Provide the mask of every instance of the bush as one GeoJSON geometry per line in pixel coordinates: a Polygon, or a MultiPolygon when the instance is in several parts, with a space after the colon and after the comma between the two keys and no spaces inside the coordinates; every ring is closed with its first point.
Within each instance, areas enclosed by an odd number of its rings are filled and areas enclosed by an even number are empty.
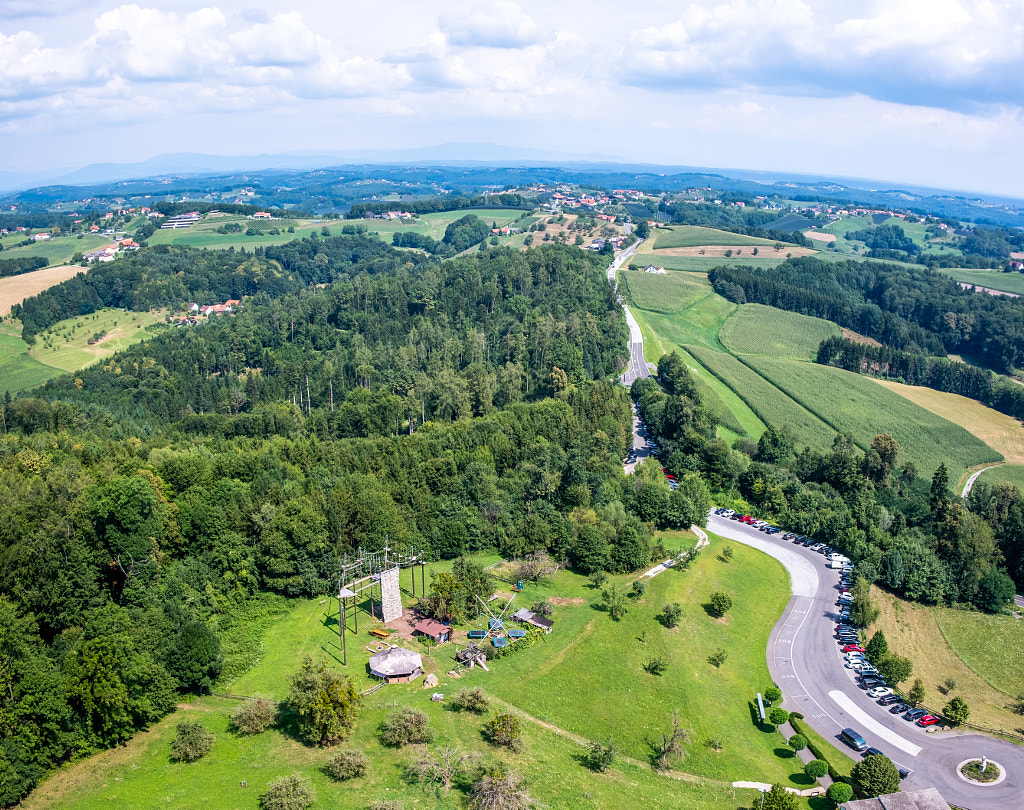
{"type": "Polygon", "coordinates": [[[788,742],[789,745],[793,750],[798,752],[807,748],[808,743],[807,738],[800,734],[794,734],[788,742]]]}
{"type": "Polygon", "coordinates": [[[514,751],[522,750],[522,732],[520,722],[514,715],[507,713],[500,714],[495,713],[494,717],[485,727],[485,735],[492,744],[507,747],[514,751]]]}
{"type": "Polygon", "coordinates": [[[231,712],[230,719],[233,726],[239,733],[252,735],[261,733],[276,723],[277,710],[275,705],[259,697],[249,700],[238,706],[231,712]]]}
{"type": "Polygon", "coordinates": [[[947,677],[942,684],[947,692],[955,690],[957,687],[957,682],[955,678],[951,677],[947,677]]]}
{"type": "Polygon", "coordinates": [[[804,774],[813,778],[818,778],[828,774],[828,765],[824,760],[815,759],[806,763],[804,767],[804,774]]]}
{"type": "Polygon", "coordinates": [[[717,668],[720,668],[725,662],[727,660],[728,654],[724,649],[719,648],[707,658],[708,662],[717,668]]]}
{"type": "Polygon", "coordinates": [[[644,662],[643,669],[650,674],[655,675],[661,675],[667,669],[668,663],[667,655],[661,654],[653,654],[644,662]]]}
{"type": "Polygon", "coordinates": [[[782,692],[778,687],[773,685],[765,690],[763,697],[769,704],[773,704],[782,698],[782,692]]]}
{"type": "Polygon", "coordinates": [[[595,741],[590,742],[585,760],[587,767],[597,772],[604,772],[610,767],[614,760],[617,751],[617,747],[613,741],[609,738],[605,742],[595,741]]]}
{"type": "Polygon", "coordinates": [[[800,803],[797,797],[793,794],[789,792],[780,784],[773,784],[772,789],[763,795],[763,800],[760,806],[764,810],[798,810],[800,803]]]}
{"type": "Polygon", "coordinates": [[[550,617],[553,611],[553,607],[550,602],[542,601],[533,604],[531,611],[536,614],[543,617],[550,617]]]}
{"type": "Polygon", "coordinates": [[[396,747],[412,744],[428,743],[435,737],[435,731],[429,725],[429,718],[425,713],[410,706],[404,706],[390,713],[380,725],[380,737],[383,744],[396,747]]]}
{"type": "Polygon", "coordinates": [[[907,698],[911,704],[916,706],[923,702],[925,698],[925,688],[921,678],[916,678],[911,688],[908,693],[907,698]]]}
{"type": "Polygon", "coordinates": [[[728,562],[732,559],[734,555],[734,549],[730,546],[725,546],[722,551],[722,557],[724,561],[728,562]]]}
{"type": "Polygon", "coordinates": [[[855,764],[851,771],[851,776],[855,790],[860,795],[865,798],[871,798],[899,791],[900,779],[899,774],[895,766],[889,758],[883,755],[870,755],[861,761],[855,764]]]}
{"type": "Polygon", "coordinates": [[[962,697],[957,696],[948,702],[943,710],[943,715],[955,725],[960,725],[966,722],[970,715],[970,710],[968,705],[962,697]]]}
{"type": "Polygon", "coordinates": [[[463,689],[451,700],[451,706],[458,711],[467,711],[479,714],[483,714],[489,703],[489,702],[483,691],[480,687],[476,687],[471,690],[463,689]]]}
{"type": "Polygon", "coordinates": [[[834,802],[837,806],[843,804],[851,800],[853,796],[853,791],[852,787],[844,782],[834,782],[829,787],[826,793],[827,798],[834,802]]]}
{"type": "Polygon", "coordinates": [[[298,715],[300,736],[305,742],[322,745],[332,744],[346,737],[351,731],[358,709],[359,695],[349,678],[329,669],[324,661],[316,661],[310,656],[305,656],[298,672],[291,677],[291,684],[286,704],[287,708],[298,715]]]}
{"type": "Polygon", "coordinates": [[[711,594],[709,605],[711,614],[719,618],[723,617],[733,605],[731,597],[725,592],[718,591],[711,594]]]}
{"type": "Polygon", "coordinates": [[[665,605],[662,612],[663,620],[666,627],[673,628],[677,626],[683,614],[683,607],[678,603],[671,603],[665,605]]]}
{"type": "Polygon", "coordinates": [[[327,762],[325,769],[326,773],[334,779],[340,781],[345,781],[365,775],[368,765],[367,757],[362,752],[351,750],[345,750],[338,753],[327,762]]]}
{"type": "Polygon", "coordinates": [[[768,716],[769,722],[776,726],[781,725],[789,721],[789,713],[780,707],[776,707],[771,710],[768,716]]]}
{"type": "Polygon", "coordinates": [[[186,720],[178,724],[175,737],[171,744],[173,758],[178,761],[193,762],[203,757],[211,750],[214,740],[214,735],[205,729],[203,725],[197,721],[186,720]]]}
{"type": "Polygon", "coordinates": [[[310,779],[301,775],[301,773],[295,772],[290,776],[278,778],[268,784],[268,789],[261,798],[261,803],[264,810],[304,810],[316,801],[317,795],[315,787],[310,779]]]}
{"type": "Polygon", "coordinates": [[[647,587],[647,582],[642,579],[633,581],[631,594],[634,598],[639,599],[644,595],[647,587]]]}
{"type": "Polygon", "coordinates": [[[513,772],[504,773],[499,771],[484,776],[472,785],[471,792],[470,807],[476,810],[528,810],[532,801],[526,790],[524,781],[513,772]]]}

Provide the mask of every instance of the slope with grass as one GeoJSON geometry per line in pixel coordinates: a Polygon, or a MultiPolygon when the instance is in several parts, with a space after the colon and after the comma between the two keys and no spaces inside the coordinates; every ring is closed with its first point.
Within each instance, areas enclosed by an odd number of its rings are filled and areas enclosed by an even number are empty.
{"type": "Polygon", "coordinates": [[[47,241],[34,242],[30,245],[20,245],[19,242],[24,241],[22,236],[13,237],[9,236],[0,239],[3,249],[0,258],[20,258],[45,257],[51,266],[61,265],[69,261],[76,252],[87,253],[112,242],[110,237],[93,234],[83,234],[80,238],[76,236],[60,236],[47,241]]]}
{"type": "Polygon", "coordinates": [[[713,294],[709,284],[706,280],[679,273],[664,275],[632,271],[620,273],[619,279],[625,282],[628,296],[634,305],[644,310],[666,314],[677,313],[689,308],[706,296],[713,294]]]}
{"type": "Polygon", "coordinates": [[[983,481],[993,487],[1003,482],[1010,483],[1017,487],[1024,493],[1024,465],[1016,464],[1006,464],[997,466],[985,471],[979,476],[978,481],[983,481]]]}
{"type": "Polygon", "coordinates": [[[655,245],[655,249],[720,245],[725,246],[771,246],[775,244],[772,240],[738,234],[707,227],[697,226],[676,225],[668,228],[659,229],[655,245]]]}
{"type": "Polygon", "coordinates": [[[34,388],[46,381],[62,373],[59,369],[43,364],[28,355],[29,346],[20,338],[20,328],[7,321],[0,326],[0,393],[9,392],[13,395],[17,392],[34,388]]]}
{"type": "Polygon", "coordinates": [[[834,429],[786,393],[732,355],[689,345],[686,349],[713,374],[735,392],[765,424],[791,428],[799,445],[805,445],[818,449],[825,449],[831,446],[836,433],[834,429]]]}
{"type": "MultiPolygon", "coordinates": [[[[198,795],[209,809],[255,807],[269,780],[298,770],[313,779],[320,797],[316,806],[363,807],[384,797],[427,808],[461,807],[461,790],[441,796],[410,781],[405,770],[415,751],[384,748],[376,737],[377,727],[393,706],[408,704],[427,712],[441,742],[450,741],[465,751],[481,751],[490,763],[500,759],[526,777],[531,794],[546,807],[644,807],[730,810],[750,795],[727,787],[729,780],[750,779],[808,786],[800,764],[776,732],[760,730],[753,720],[750,696],[770,682],[764,652],[772,625],[789,597],[788,579],[780,564],[745,546],[737,546],[729,564],[716,557],[722,541],[715,539],[688,572],[671,570],[651,580],[646,595],[618,622],[590,605],[599,596],[584,577],[562,570],[549,582],[531,585],[517,598],[524,604],[556,596],[555,629],[542,643],[454,680],[445,674],[451,667],[454,644],[432,649],[414,641],[399,641],[422,654],[426,671],[439,674],[440,686],[425,691],[420,683],[389,685],[365,699],[349,747],[361,750],[371,759],[369,775],[343,784],[333,783],[321,770],[331,752],[301,745],[285,727],[247,739],[228,728],[227,714],[238,702],[212,696],[196,700],[121,747],[57,771],[31,795],[23,807],[194,807],[198,795]],[[526,746],[522,753],[496,752],[480,739],[484,718],[460,713],[428,700],[433,690],[449,695],[479,685],[490,695],[493,709],[510,710],[521,718],[526,746]],[[676,779],[653,772],[651,742],[668,727],[675,707],[692,733],[676,779]],[[183,718],[200,720],[217,737],[211,754],[189,765],[170,762],[170,743],[176,724],[183,718]],[[611,736],[622,753],[606,774],[595,774],[581,766],[582,741],[611,736]],[[734,594],[735,605],[724,620],[713,619],[701,606],[719,588],[734,594]],[[681,601],[685,611],[680,627],[668,629],[656,620],[666,601],[681,601]],[[671,661],[664,676],[649,675],[640,668],[645,656],[662,651],[671,661]],[[719,669],[705,658],[721,647],[729,656],[719,669]],[[601,707],[600,712],[581,712],[581,706],[601,707]]],[[[261,643],[255,651],[228,647],[252,665],[229,685],[233,694],[260,694],[279,699],[287,692],[287,677],[305,654],[321,655],[340,670],[336,601],[278,599],[265,614],[261,643]]],[[[362,689],[376,682],[367,673],[369,621],[362,615],[359,635],[348,635],[348,673],[362,689]]],[[[692,536],[675,533],[664,542],[693,542],[692,536]]],[[[411,603],[407,577],[402,577],[403,597],[411,603]]],[[[611,580],[625,590],[632,575],[611,580]]]]}
{"type": "MultiPolygon", "coordinates": [[[[1023,733],[1024,719],[1009,710],[1010,699],[1024,691],[1024,622],[1007,616],[992,616],[940,607],[931,607],[906,601],[876,587],[872,589],[872,601],[880,610],[879,618],[871,627],[871,632],[882,629],[892,651],[911,660],[913,664],[913,678],[921,677],[926,690],[925,706],[939,711],[954,694],[962,695],[971,708],[971,722],[985,727],[1023,733]],[[944,684],[951,677],[956,683],[956,688],[950,692],[944,684]]],[[[901,685],[906,690],[913,681],[901,685]]]]}
{"type": "Polygon", "coordinates": [[[127,312],[116,309],[106,308],[95,313],[61,321],[36,336],[36,344],[28,351],[32,358],[62,371],[76,371],[144,339],[151,334],[146,328],[164,322],[165,311],[141,312],[127,312]]]}
{"type": "Polygon", "coordinates": [[[959,282],[973,286],[996,290],[1019,295],[1024,295],[1024,274],[1014,272],[1008,273],[992,270],[986,270],[951,268],[938,268],[938,271],[950,276],[959,282]]]}
{"type": "Polygon", "coordinates": [[[671,346],[695,345],[708,347],[718,351],[725,351],[718,338],[720,327],[737,306],[717,294],[713,293],[698,300],[687,309],[670,315],[642,310],[638,307],[631,310],[644,332],[645,358],[654,363],[665,350],[671,350],[671,346]]]}
{"type": "Polygon", "coordinates": [[[51,287],[73,278],[79,273],[85,273],[87,269],[76,265],[61,265],[0,279],[0,317],[5,317],[10,314],[13,305],[19,304],[26,298],[34,296],[51,287]]]}
{"type": "Polygon", "coordinates": [[[889,433],[900,443],[900,462],[911,460],[921,476],[929,479],[941,462],[946,464],[951,481],[956,481],[970,467],[978,464],[1001,461],[1003,456],[963,428],[917,405],[861,375],[828,366],[746,355],[743,360],[755,371],[836,430],[851,432],[860,447],[867,448],[876,434],[889,433]]]}
{"type": "Polygon", "coordinates": [[[720,339],[727,349],[737,355],[750,354],[806,360],[814,360],[820,343],[827,338],[841,335],[841,330],[832,322],[757,304],[746,304],[739,307],[724,324],[720,332],[720,339]]]}

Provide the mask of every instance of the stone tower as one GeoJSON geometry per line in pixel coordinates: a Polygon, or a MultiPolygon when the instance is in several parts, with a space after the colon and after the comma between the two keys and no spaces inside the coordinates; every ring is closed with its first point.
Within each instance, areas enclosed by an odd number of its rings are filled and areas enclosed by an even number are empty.
{"type": "Polygon", "coordinates": [[[395,567],[381,572],[380,581],[382,608],[382,619],[385,624],[402,617],[402,608],[400,590],[399,568],[395,567]]]}

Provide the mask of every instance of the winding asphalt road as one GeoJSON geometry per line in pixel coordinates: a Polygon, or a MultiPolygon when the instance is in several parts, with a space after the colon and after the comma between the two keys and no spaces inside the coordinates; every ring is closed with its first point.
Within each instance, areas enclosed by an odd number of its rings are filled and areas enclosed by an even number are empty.
{"type": "Polygon", "coordinates": [[[886,753],[897,764],[913,771],[903,783],[904,789],[935,787],[948,802],[966,810],[1024,810],[1024,748],[999,739],[975,733],[945,732],[928,733],[873,701],[859,687],[853,672],[843,667],[840,648],[834,638],[839,577],[822,555],[739,523],[710,513],[708,531],[755,548],[781,561],[790,574],[793,596],[771,635],[768,648],[768,667],[784,695],[784,706],[791,711],[799,711],[816,731],[846,751],[838,735],[845,726],[857,730],[870,745],[886,753]],[[1007,776],[997,785],[982,787],[965,782],[957,775],[957,767],[962,761],[983,756],[1000,765],[1007,776]]]}
{"type": "MultiPolygon", "coordinates": [[[[625,313],[630,332],[630,358],[621,380],[627,387],[631,385],[635,379],[642,377],[650,377],[651,374],[643,355],[643,340],[642,333],[637,322],[619,295],[619,301],[625,313]]],[[[620,253],[611,264],[607,272],[609,283],[613,286],[618,296],[618,288],[616,278],[616,273],[626,259],[632,256],[643,240],[639,240],[620,253]]]]}

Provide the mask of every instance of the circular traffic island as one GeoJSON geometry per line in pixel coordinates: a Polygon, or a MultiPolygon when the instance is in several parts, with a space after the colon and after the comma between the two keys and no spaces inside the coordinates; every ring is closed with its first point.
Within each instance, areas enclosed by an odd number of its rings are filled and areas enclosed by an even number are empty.
{"type": "Polygon", "coordinates": [[[991,760],[975,759],[969,759],[959,764],[957,768],[958,775],[965,781],[981,786],[997,785],[1005,779],[1005,773],[1001,766],[991,760]]]}

